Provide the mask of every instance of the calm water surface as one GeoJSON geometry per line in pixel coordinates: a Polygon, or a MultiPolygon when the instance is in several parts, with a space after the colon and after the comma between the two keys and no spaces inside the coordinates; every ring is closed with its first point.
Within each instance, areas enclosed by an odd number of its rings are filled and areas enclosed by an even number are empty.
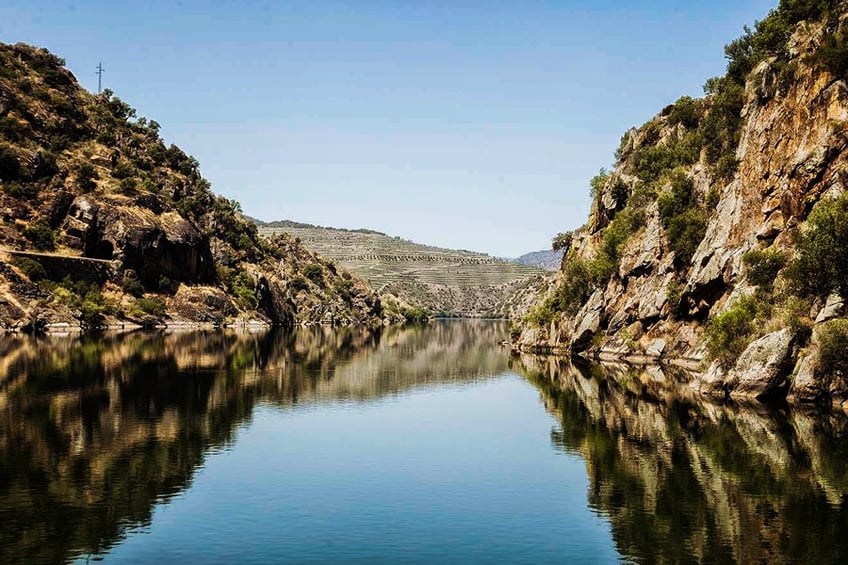
{"type": "Polygon", "coordinates": [[[257,335],[217,333],[110,336],[97,339],[0,337],[0,563],[55,563],[100,560],[117,563],[430,562],[847,562],[848,549],[848,419],[842,411],[709,404],[685,394],[673,374],[616,367],[582,367],[534,357],[512,358],[496,344],[507,335],[504,323],[442,322],[425,328],[387,329],[376,335],[362,331],[318,329],[257,335]]]}

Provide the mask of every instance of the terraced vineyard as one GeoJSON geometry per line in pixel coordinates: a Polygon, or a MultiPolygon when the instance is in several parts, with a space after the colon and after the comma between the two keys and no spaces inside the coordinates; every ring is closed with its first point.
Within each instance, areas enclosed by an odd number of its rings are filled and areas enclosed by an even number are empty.
{"type": "Polygon", "coordinates": [[[299,238],[307,249],[331,259],[367,280],[380,292],[391,292],[409,303],[442,315],[469,316],[500,316],[504,314],[503,305],[510,294],[518,287],[526,285],[527,280],[545,274],[542,269],[499,259],[485,254],[462,250],[447,249],[423,245],[371,230],[346,230],[321,227],[286,221],[267,223],[257,221],[260,233],[267,235],[283,231],[299,238]]]}

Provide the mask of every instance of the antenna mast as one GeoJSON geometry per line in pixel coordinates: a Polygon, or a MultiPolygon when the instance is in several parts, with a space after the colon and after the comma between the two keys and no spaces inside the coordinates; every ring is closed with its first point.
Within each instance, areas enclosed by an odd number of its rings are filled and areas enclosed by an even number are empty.
{"type": "Polygon", "coordinates": [[[96,71],[97,76],[98,74],[98,94],[100,94],[102,90],[102,75],[105,69],[102,66],[102,62],[99,62],[96,71]]]}

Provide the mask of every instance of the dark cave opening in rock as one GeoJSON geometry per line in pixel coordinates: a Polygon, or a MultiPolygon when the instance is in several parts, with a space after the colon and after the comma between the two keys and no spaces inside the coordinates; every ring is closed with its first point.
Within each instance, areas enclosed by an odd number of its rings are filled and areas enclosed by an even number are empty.
{"type": "Polygon", "coordinates": [[[102,240],[98,242],[94,250],[93,257],[94,258],[98,259],[113,260],[114,248],[113,244],[109,241],[102,240]]]}

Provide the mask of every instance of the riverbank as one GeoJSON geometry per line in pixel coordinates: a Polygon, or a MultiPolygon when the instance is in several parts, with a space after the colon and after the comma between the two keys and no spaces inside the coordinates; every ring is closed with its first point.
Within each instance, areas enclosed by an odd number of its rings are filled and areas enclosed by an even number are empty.
{"type": "MultiPolygon", "coordinates": [[[[535,348],[531,350],[511,347],[511,355],[529,366],[546,365],[553,367],[570,364],[574,361],[585,363],[594,363],[611,369],[605,378],[616,380],[622,377],[630,381],[638,372],[638,379],[652,382],[665,393],[688,397],[696,395],[704,399],[721,402],[729,400],[740,402],[767,403],[784,402],[800,405],[832,406],[848,413],[848,394],[840,390],[822,391],[817,395],[792,393],[799,387],[786,386],[776,394],[758,394],[749,387],[739,386],[746,378],[765,378],[753,368],[748,374],[736,375],[729,387],[716,386],[716,381],[705,359],[679,357],[666,357],[661,352],[653,354],[626,354],[619,351],[604,349],[596,350],[589,353],[569,353],[557,348],[535,348]]],[[[767,359],[761,359],[761,369],[764,373],[772,366],[767,359]]]]}

